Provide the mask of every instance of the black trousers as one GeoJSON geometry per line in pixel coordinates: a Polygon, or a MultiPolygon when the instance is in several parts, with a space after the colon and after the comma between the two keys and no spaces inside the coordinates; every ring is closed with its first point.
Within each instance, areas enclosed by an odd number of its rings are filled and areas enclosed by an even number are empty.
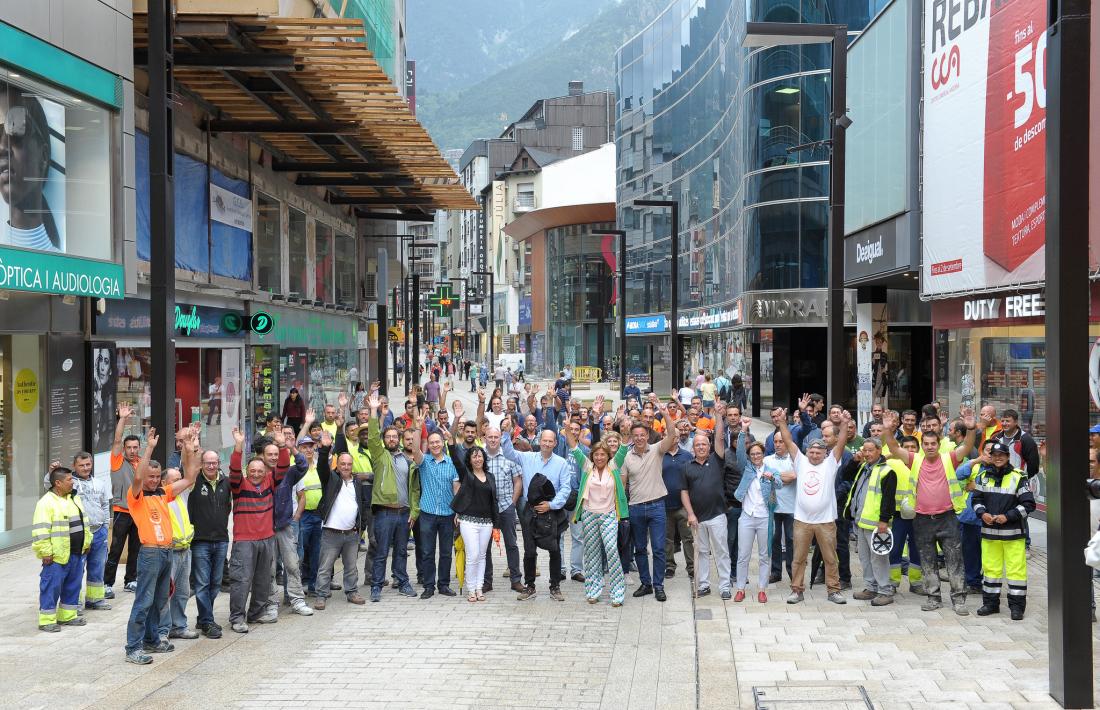
{"type": "MultiPolygon", "coordinates": [[[[525,506],[520,519],[524,545],[523,565],[524,569],[524,584],[528,587],[534,587],[538,547],[534,535],[533,525],[534,513],[532,509],[525,506]]],[[[560,532],[559,541],[549,552],[550,578],[550,589],[558,588],[564,577],[562,573],[562,558],[560,548],[560,532]]]]}
{"type": "Polygon", "coordinates": [[[111,532],[112,538],[104,571],[104,585],[113,586],[115,582],[117,569],[123,550],[128,544],[128,552],[124,578],[124,583],[136,582],[138,558],[141,546],[138,528],[128,512],[114,511],[111,532]]]}

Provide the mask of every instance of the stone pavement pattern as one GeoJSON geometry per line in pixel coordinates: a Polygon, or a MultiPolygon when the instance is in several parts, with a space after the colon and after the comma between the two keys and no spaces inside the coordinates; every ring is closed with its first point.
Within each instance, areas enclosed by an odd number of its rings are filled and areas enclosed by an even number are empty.
{"type": "MultiPolygon", "coordinates": [[[[745,603],[722,602],[716,594],[693,601],[681,558],[678,576],[667,582],[669,602],[629,598],[621,609],[584,604],[582,584],[564,582],[565,603],[549,600],[545,552],[537,599],[520,604],[501,579],[486,603],[470,604],[462,598],[405,599],[387,588],[382,603],[352,606],[338,593],[326,610],[306,619],[283,609],[278,625],[255,626],[248,635],[226,633],[222,640],[175,641],[177,650],[142,668],[123,662],[124,628],[133,596],[120,591],[111,612],[87,612],[88,626],[46,635],[36,630],[37,562],[26,548],[0,556],[0,577],[8,581],[8,592],[0,600],[0,697],[5,708],[67,708],[338,707],[361,708],[566,708],[649,709],[754,707],[753,687],[769,687],[769,696],[820,697],[813,710],[866,707],[861,703],[826,698],[856,698],[861,685],[876,708],[1056,708],[1047,694],[1045,554],[1037,549],[1030,563],[1029,606],[1024,622],[1011,622],[1007,615],[957,618],[951,611],[920,612],[920,598],[903,591],[895,605],[876,609],[852,600],[842,607],[828,603],[820,586],[808,591],[803,605],[784,605],[787,584],[772,586],[768,605],[756,603],[753,586],[745,603]]],[[[215,611],[220,624],[228,617],[228,595],[221,594],[215,611]]],[[[494,564],[498,574],[507,564],[494,545],[494,564]]],[[[1032,529],[1037,541],[1044,539],[1039,522],[1032,529]]],[[[861,580],[857,558],[853,558],[854,579],[861,580]]],[[[628,576],[628,593],[638,582],[635,574],[628,576]]],[[[778,710],[808,706],[773,703],[778,710]]]]}

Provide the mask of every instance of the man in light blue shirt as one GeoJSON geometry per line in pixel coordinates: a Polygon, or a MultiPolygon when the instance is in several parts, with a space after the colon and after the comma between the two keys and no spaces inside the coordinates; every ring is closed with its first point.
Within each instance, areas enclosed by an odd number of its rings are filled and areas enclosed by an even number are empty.
{"type": "MultiPolygon", "coordinates": [[[[445,596],[455,596],[455,592],[449,587],[454,533],[454,511],[450,508],[459,479],[456,468],[450,458],[445,454],[443,435],[437,431],[428,436],[428,456],[414,446],[413,458],[418,467],[421,484],[420,509],[418,524],[419,551],[424,584],[424,589],[420,599],[429,599],[435,594],[438,570],[438,592],[445,596]],[[435,561],[438,546],[438,567],[435,561]]],[[[418,416],[413,425],[418,426],[421,420],[418,416]]]]}
{"type": "MultiPolygon", "coordinates": [[[[552,453],[557,444],[557,435],[548,429],[539,434],[539,452],[518,452],[512,447],[510,432],[503,435],[503,453],[506,458],[518,464],[522,472],[523,486],[522,514],[520,519],[524,540],[524,560],[525,591],[519,594],[518,600],[528,600],[537,595],[534,584],[537,558],[537,549],[534,527],[535,515],[556,511],[555,516],[565,516],[563,509],[571,490],[572,469],[565,459],[552,453]],[[554,486],[555,496],[551,501],[532,506],[526,505],[532,479],[540,472],[554,486]]],[[[564,601],[560,588],[562,565],[560,541],[549,550],[550,562],[550,597],[557,601],[564,601]]]]}

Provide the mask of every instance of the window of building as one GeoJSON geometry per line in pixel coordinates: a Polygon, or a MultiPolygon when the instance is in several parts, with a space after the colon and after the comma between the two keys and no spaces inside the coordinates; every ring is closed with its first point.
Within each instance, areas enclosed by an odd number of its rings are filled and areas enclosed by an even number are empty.
{"type": "Polygon", "coordinates": [[[113,148],[111,139],[113,119],[110,111],[14,73],[0,73],[0,135],[5,137],[5,190],[0,195],[0,246],[10,246],[102,260],[112,260],[112,192],[113,148]]]}
{"type": "Polygon", "coordinates": [[[308,281],[307,222],[306,213],[290,207],[288,213],[288,230],[289,238],[288,243],[289,295],[293,295],[303,299],[312,298],[312,294],[307,293],[308,281]]]}
{"type": "Polygon", "coordinates": [[[357,258],[356,253],[355,238],[351,235],[339,233],[336,236],[335,282],[336,304],[352,306],[356,305],[355,282],[357,258]]]}
{"type": "Polygon", "coordinates": [[[335,303],[334,286],[334,265],[333,228],[317,221],[315,228],[315,278],[316,292],[315,299],[328,303],[335,303]]]}
{"type": "Polygon", "coordinates": [[[584,148],[584,144],[583,127],[572,127],[572,149],[575,151],[582,151],[584,148]]]}
{"type": "Polygon", "coordinates": [[[274,293],[282,293],[281,274],[281,205],[279,201],[262,193],[257,192],[255,229],[256,269],[256,285],[259,290],[274,293]]]}

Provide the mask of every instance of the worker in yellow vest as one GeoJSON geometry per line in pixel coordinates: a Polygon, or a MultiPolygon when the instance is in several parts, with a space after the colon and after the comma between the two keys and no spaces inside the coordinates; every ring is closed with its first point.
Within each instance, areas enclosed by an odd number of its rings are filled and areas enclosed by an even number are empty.
{"type": "Polygon", "coordinates": [[[969,612],[966,607],[966,589],[958,517],[966,505],[967,493],[956,476],[955,468],[968,457],[973,448],[976,436],[976,421],[971,411],[963,418],[967,433],[963,443],[950,451],[942,450],[938,427],[921,428],[921,449],[916,455],[902,449],[892,435],[898,422],[892,413],[883,417],[887,428],[887,444],[896,457],[909,468],[912,483],[915,512],[914,527],[923,568],[924,593],[928,596],[921,608],[925,611],[933,611],[941,607],[940,582],[936,567],[936,554],[937,544],[944,551],[945,565],[951,587],[952,606],[957,615],[966,616],[969,612]]]}
{"type": "MultiPolygon", "coordinates": [[[[316,442],[307,443],[303,437],[299,442],[298,450],[306,458],[307,472],[299,484],[303,490],[303,508],[299,520],[299,555],[301,562],[301,580],[306,596],[314,596],[319,561],[322,530],[322,522],[318,509],[323,492],[320,479],[317,471],[316,442]]],[[[303,431],[308,431],[312,410],[309,411],[303,431]]]]}
{"type": "Polygon", "coordinates": [[[855,600],[870,601],[872,606],[883,606],[893,603],[895,590],[890,574],[890,563],[888,555],[875,551],[876,541],[880,546],[884,538],[889,535],[890,524],[897,510],[899,481],[908,480],[908,472],[898,459],[887,459],[882,456],[882,441],[875,437],[864,438],[861,448],[840,474],[846,480],[854,480],[842,512],[843,518],[855,522],[859,554],[864,572],[864,589],[852,595],[855,600]]]}
{"type": "Polygon", "coordinates": [[[74,482],[71,469],[59,466],[51,470],[49,477],[52,488],[37,502],[32,521],[32,548],[41,562],[38,630],[57,633],[62,625],[83,626],[87,623],[78,613],[86,553],[91,543],[91,536],[86,527],[83,507],[78,495],[72,494],[74,482]]]}
{"type": "MultiPolygon", "coordinates": [[[[190,596],[191,545],[194,535],[194,528],[189,517],[188,498],[192,489],[187,489],[172,499],[168,504],[172,533],[172,543],[170,555],[172,592],[160,610],[160,622],[159,626],[161,640],[170,639],[196,639],[199,635],[196,630],[188,628],[186,616],[186,605],[190,596]]],[[[162,486],[168,486],[182,479],[182,472],[174,467],[166,470],[162,480],[162,486]]]]}

